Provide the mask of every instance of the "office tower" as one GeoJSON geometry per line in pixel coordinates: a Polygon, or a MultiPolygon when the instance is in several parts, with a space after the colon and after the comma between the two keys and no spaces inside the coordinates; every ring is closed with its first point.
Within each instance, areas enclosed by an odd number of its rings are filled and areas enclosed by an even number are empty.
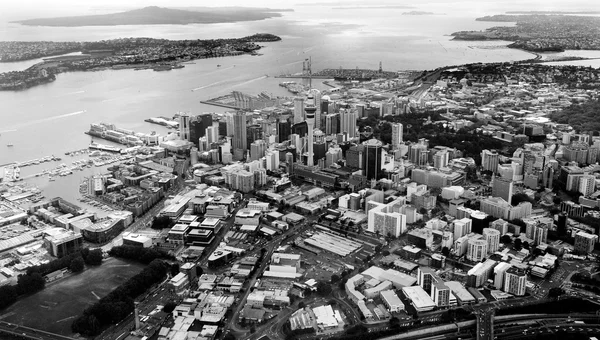
{"type": "Polygon", "coordinates": [[[563,236],[566,235],[567,231],[567,218],[566,214],[562,213],[557,214],[555,218],[556,218],[556,229],[559,236],[563,236]]]}
{"type": "Polygon", "coordinates": [[[325,116],[325,133],[328,135],[336,134],[340,132],[340,118],[339,114],[329,114],[325,116]]]}
{"type": "Polygon", "coordinates": [[[506,234],[508,231],[508,222],[502,219],[499,219],[494,221],[490,224],[490,228],[497,230],[498,230],[501,236],[506,234]]]}
{"type": "Polygon", "coordinates": [[[315,89],[311,89],[309,92],[309,96],[312,95],[313,97],[313,103],[312,103],[316,110],[315,109],[314,124],[314,128],[320,129],[321,127],[321,93],[319,90],[315,89]]]}
{"type": "Polygon", "coordinates": [[[325,117],[331,113],[329,109],[331,101],[330,97],[327,95],[325,95],[321,97],[320,107],[321,109],[321,130],[322,128],[323,130],[326,125],[325,117]]]}
{"type": "Polygon", "coordinates": [[[304,121],[304,109],[305,103],[304,98],[299,97],[295,97],[294,100],[294,112],[293,123],[296,124],[301,122],[304,121]]]}
{"type": "Polygon", "coordinates": [[[583,231],[579,231],[575,236],[575,251],[579,254],[587,255],[592,253],[596,244],[598,240],[598,235],[589,234],[583,231]]]}
{"type": "Polygon", "coordinates": [[[595,176],[593,175],[585,174],[580,177],[579,182],[579,191],[584,197],[588,197],[593,193],[594,193],[596,187],[595,176]]]}
{"type": "Polygon", "coordinates": [[[306,121],[308,128],[308,146],[307,144],[308,153],[307,166],[314,166],[314,158],[313,147],[314,141],[313,136],[313,132],[315,121],[315,116],[316,108],[314,105],[314,98],[310,93],[307,100],[307,105],[305,109],[305,113],[306,121]]]}
{"type": "Polygon", "coordinates": [[[267,143],[263,140],[256,140],[250,144],[250,156],[251,154],[250,160],[254,161],[258,160],[264,156],[267,148],[267,143]]]}
{"type": "Polygon", "coordinates": [[[499,155],[496,150],[483,150],[481,154],[481,161],[482,167],[484,170],[491,171],[495,173],[497,169],[499,162],[499,155]]]}
{"type": "Polygon", "coordinates": [[[483,235],[488,244],[488,252],[491,254],[495,253],[498,249],[499,247],[500,237],[500,233],[498,230],[490,228],[484,228],[483,231],[483,235]]]}
{"type": "Polygon", "coordinates": [[[214,143],[217,143],[219,139],[219,128],[218,124],[217,124],[207,127],[206,130],[206,136],[209,147],[214,143]]]}
{"type": "MultiPolygon", "coordinates": [[[[213,126],[213,120],[211,114],[202,114],[200,115],[192,116],[189,120],[189,140],[194,143],[198,143],[199,138],[206,136],[206,131],[208,128],[213,126]]],[[[217,128],[215,142],[218,138],[218,128],[217,128]]],[[[212,143],[210,138],[208,137],[209,145],[212,143]]]]}
{"type": "Polygon", "coordinates": [[[496,177],[493,179],[492,190],[492,197],[498,197],[502,198],[510,204],[511,204],[513,193],[513,181],[496,177]]]}
{"type": "Polygon", "coordinates": [[[431,297],[432,299],[438,307],[445,307],[449,306],[450,302],[450,290],[443,281],[439,280],[432,284],[431,297]]]}
{"type": "Polygon", "coordinates": [[[418,166],[426,165],[428,162],[428,149],[426,144],[416,143],[418,144],[411,144],[409,150],[409,160],[414,164],[418,166]]]}
{"type": "Polygon", "coordinates": [[[189,127],[190,120],[190,116],[186,114],[181,114],[179,117],[179,135],[181,140],[184,140],[189,141],[190,139],[190,125],[189,127]]]}
{"type": "Polygon", "coordinates": [[[512,266],[511,264],[504,262],[500,262],[494,269],[494,286],[496,289],[501,290],[504,288],[504,283],[506,271],[512,266]]]}
{"type": "Polygon", "coordinates": [[[526,237],[533,240],[533,245],[539,245],[547,242],[547,236],[549,228],[549,224],[543,223],[539,220],[535,220],[523,219],[526,224],[526,237]]]}
{"type": "Polygon", "coordinates": [[[325,165],[325,167],[329,167],[333,164],[343,159],[342,153],[342,149],[338,146],[330,147],[326,154],[325,165]]]}
{"type": "Polygon", "coordinates": [[[434,165],[434,167],[438,169],[440,168],[447,167],[449,160],[449,154],[447,150],[438,150],[434,155],[433,161],[434,165]]]}
{"type": "Polygon", "coordinates": [[[462,237],[470,233],[471,233],[472,224],[472,220],[466,217],[461,219],[453,221],[452,225],[453,231],[453,236],[454,240],[457,240],[462,237]]]}
{"type": "Polygon", "coordinates": [[[258,124],[252,124],[254,125],[247,126],[247,144],[245,145],[249,146],[253,141],[260,140],[264,139],[262,127],[258,124]]]}
{"type": "Polygon", "coordinates": [[[278,170],[280,161],[279,160],[279,152],[276,150],[268,150],[265,155],[266,161],[266,169],[270,171],[278,170]]]}
{"type": "Polygon", "coordinates": [[[395,123],[390,125],[392,125],[392,138],[391,142],[392,146],[392,150],[397,150],[400,144],[403,143],[403,125],[400,123],[395,123]]]}
{"type": "Polygon", "coordinates": [[[467,259],[471,261],[478,262],[482,261],[486,257],[488,248],[488,241],[481,239],[469,239],[468,242],[467,259]]]}
{"type": "Polygon", "coordinates": [[[277,134],[278,138],[277,142],[281,143],[288,140],[291,133],[291,127],[290,123],[286,120],[280,120],[277,124],[277,134]]]}
{"type": "Polygon", "coordinates": [[[526,275],[525,270],[515,267],[511,267],[506,271],[505,275],[504,287],[504,291],[510,294],[517,296],[521,296],[525,295],[526,289],[526,275]]]}
{"type": "Polygon", "coordinates": [[[356,112],[348,109],[340,110],[340,133],[345,134],[348,140],[357,137],[356,128],[357,116],[356,112]]]}
{"type": "Polygon", "coordinates": [[[375,139],[371,139],[361,144],[365,147],[364,167],[365,171],[365,175],[368,180],[373,179],[377,179],[382,166],[382,147],[383,145],[381,141],[375,139]]]}
{"type": "Polygon", "coordinates": [[[429,294],[431,294],[432,287],[436,280],[435,279],[437,274],[434,272],[436,271],[431,268],[427,267],[419,267],[417,270],[417,284],[425,291],[429,294]]]}
{"type": "Polygon", "coordinates": [[[232,145],[234,152],[234,157],[236,160],[240,160],[244,158],[245,151],[247,150],[247,137],[246,118],[246,114],[242,111],[238,111],[233,114],[234,128],[234,132],[233,136],[232,145]]]}

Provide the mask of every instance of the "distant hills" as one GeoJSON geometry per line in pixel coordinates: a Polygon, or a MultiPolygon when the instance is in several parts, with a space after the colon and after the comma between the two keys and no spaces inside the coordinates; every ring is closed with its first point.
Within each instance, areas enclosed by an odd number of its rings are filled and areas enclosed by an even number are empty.
{"type": "Polygon", "coordinates": [[[64,17],[31,19],[16,21],[13,22],[31,26],[58,26],[67,27],[90,26],[136,25],[184,24],[225,23],[231,22],[264,20],[264,19],[281,16],[280,12],[293,11],[288,9],[280,9],[237,7],[194,7],[183,9],[179,8],[175,9],[153,6],[143,8],[124,12],[109,14],[64,17]]]}

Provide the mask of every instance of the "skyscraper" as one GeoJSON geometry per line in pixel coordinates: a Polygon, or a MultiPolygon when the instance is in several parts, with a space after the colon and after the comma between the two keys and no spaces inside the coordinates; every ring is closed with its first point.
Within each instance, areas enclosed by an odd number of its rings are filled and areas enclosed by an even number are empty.
{"type": "MultiPolygon", "coordinates": [[[[198,141],[200,137],[206,136],[206,131],[209,127],[213,126],[213,120],[211,114],[203,114],[199,115],[193,116],[189,118],[189,141],[194,142],[198,147],[198,141]]],[[[210,145],[211,141],[211,138],[208,138],[210,145]]],[[[217,138],[218,140],[218,127],[217,129],[217,138]]]]}
{"type": "Polygon", "coordinates": [[[482,167],[484,170],[491,171],[495,173],[497,170],[498,165],[499,161],[499,155],[496,150],[483,150],[481,154],[481,161],[482,167]]]}
{"type": "Polygon", "coordinates": [[[309,96],[312,95],[313,97],[313,103],[312,103],[316,110],[315,109],[314,126],[315,128],[320,129],[321,127],[321,113],[322,115],[321,106],[321,93],[319,90],[315,89],[311,89],[309,92],[309,96]]]}
{"type": "Polygon", "coordinates": [[[357,116],[356,112],[348,109],[340,110],[340,133],[346,134],[348,139],[352,139],[356,137],[356,126],[357,116]]]}
{"type": "Polygon", "coordinates": [[[378,179],[378,175],[382,167],[382,142],[378,140],[374,139],[369,140],[364,142],[365,152],[364,162],[365,176],[369,179],[378,179]]]}
{"type": "Polygon", "coordinates": [[[484,228],[483,231],[483,235],[488,244],[488,252],[490,253],[494,253],[498,250],[499,246],[500,237],[500,233],[498,230],[490,228],[484,228]]]}
{"type": "Polygon", "coordinates": [[[301,122],[304,121],[304,99],[300,97],[296,97],[295,99],[294,97],[294,106],[293,123],[296,124],[301,122]]]}
{"type": "Polygon", "coordinates": [[[392,124],[392,140],[391,142],[392,146],[392,150],[397,150],[399,146],[403,141],[403,125],[400,123],[394,123],[396,124],[392,124]]]}
{"type": "Polygon", "coordinates": [[[305,109],[305,114],[306,122],[308,126],[308,153],[307,166],[314,166],[314,159],[313,146],[314,142],[313,137],[313,132],[315,121],[315,113],[317,109],[314,104],[315,103],[315,99],[310,93],[307,100],[307,105],[305,109]]]}
{"type": "Polygon", "coordinates": [[[493,179],[492,192],[492,197],[501,197],[510,204],[511,204],[513,193],[513,180],[508,180],[501,178],[497,177],[493,179]]]}
{"type": "Polygon", "coordinates": [[[234,133],[232,142],[232,146],[234,150],[234,156],[236,160],[243,159],[245,152],[247,148],[247,135],[246,120],[246,116],[245,112],[241,111],[236,111],[233,116],[234,126],[234,133]]]}
{"type": "MultiPolygon", "coordinates": [[[[179,117],[179,131],[180,139],[183,140],[189,141],[190,139],[190,125],[189,127],[190,120],[190,116],[186,114],[181,114],[179,117]]],[[[197,143],[197,139],[196,141],[193,143],[197,143]]]]}

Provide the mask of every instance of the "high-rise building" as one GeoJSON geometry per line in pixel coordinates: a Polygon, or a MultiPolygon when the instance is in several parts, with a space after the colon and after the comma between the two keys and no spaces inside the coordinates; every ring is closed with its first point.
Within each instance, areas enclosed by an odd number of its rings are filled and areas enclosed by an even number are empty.
{"type": "Polygon", "coordinates": [[[503,199],[510,204],[511,204],[513,193],[513,189],[514,185],[512,180],[508,180],[501,178],[497,177],[493,179],[492,190],[492,197],[499,197],[503,199]]]}
{"type": "MultiPolygon", "coordinates": [[[[388,204],[379,203],[371,200],[368,207],[368,219],[367,230],[382,235],[390,235],[397,237],[404,233],[406,230],[406,226],[407,220],[405,215],[397,212],[393,212],[394,208],[392,203],[388,204]]],[[[355,208],[359,205],[356,203],[352,203],[353,200],[359,200],[360,196],[350,194],[350,209],[355,208]]]]}
{"type": "Polygon", "coordinates": [[[449,287],[445,285],[445,283],[440,280],[435,282],[432,286],[431,297],[438,307],[445,307],[449,306],[450,302],[450,291],[449,287]]]}
{"type": "Polygon", "coordinates": [[[277,142],[282,143],[285,141],[289,140],[289,137],[291,133],[291,126],[287,120],[280,120],[277,124],[276,126],[277,130],[277,138],[278,136],[277,142]]]}
{"type": "Polygon", "coordinates": [[[588,197],[593,193],[594,193],[596,185],[596,179],[594,175],[584,174],[579,179],[579,191],[584,197],[588,197]]]}
{"type": "Polygon", "coordinates": [[[593,251],[596,244],[598,240],[598,235],[594,235],[581,231],[575,235],[575,251],[579,254],[591,254],[593,251]]]}
{"type": "Polygon", "coordinates": [[[266,169],[270,171],[278,170],[280,161],[279,157],[280,155],[278,151],[276,150],[269,150],[265,153],[266,163],[266,169]]]}
{"type": "Polygon", "coordinates": [[[525,270],[514,267],[510,267],[505,273],[504,287],[504,291],[510,294],[517,296],[521,296],[525,295],[526,289],[526,283],[527,283],[525,270]]]}
{"type": "Polygon", "coordinates": [[[294,124],[300,123],[300,122],[304,121],[304,98],[300,97],[295,97],[294,100],[294,115],[293,120],[294,124]]]}
{"type": "Polygon", "coordinates": [[[247,149],[247,135],[246,120],[246,116],[245,112],[241,111],[236,111],[233,116],[234,124],[234,132],[232,142],[232,147],[234,151],[234,158],[237,160],[243,159],[245,153],[247,149]]]}
{"type": "Polygon", "coordinates": [[[214,124],[216,125],[209,126],[206,130],[207,143],[210,145],[214,143],[217,143],[219,139],[219,129],[218,124],[214,124]]]}
{"type": "Polygon", "coordinates": [[[356,128],[357,116],[356,111],[351,110],[347,109],[341,109],[340,112],[340,133],[347,135],[347,139],[354,139],[357,135],[356,128]]]}
{"type": "Polygon", "coordinates": [[[482,261],[486,257],[488,250],[488,242],[483,239],[469,239],[468,244],[467,259],[471,261],[478,262],[482,261]]]}
{"type": "Polygon", "coordinates": [[[257,140],[250,144],[250,159],[253,161],[258,160],[264,156],[267,148],[266,142],[263,140],[257,140]]]}
{"type": "Polygon", "coordinates": [[[449,160],[449,154],[447,150],[438,150],[434,155],[433,161],[434,167],[439,169],[440,168],[447,167],[449,160]]]}
{"type": "Polygon", "coordinates": [[[375,139],[371,139],[361,144],[365,147],[364,167],[365,171],[365,175],[368,180],[373,179],[378,179],[378,175],[382,168],[382,147],[383,145],[381,141],[375,139]]]}
{"type": "Polygon", "coordinates": [[[427,292],[431,294],[432,287],[436,280],[436,276],[437,276],[436,272],[432,268],[426,267],[419,267],[417,271],[417,284],[427,292]]]}
{"type": "Polygon", "coordinates": [[[257,140],[265,139],[264,138],[263,129],[261,125],[257,124],[252,124],[254,125],[247,126],[247,140],[246,145],[249,147],[250,144],[257,140]]]}
{"type": "Polygon", "coordinates": [[[500,233],[498,230],[490,228],[484,228],[483,231],[483,235],[488,244],[488,253],[492,254],[496,252],[498,250],[500,241],[500,233]]]}
{"type": "Polygon", "coordinates": [[[511,264],[504,262],[500,262],[494,269],[494,287],[499,290],[502,290],[504,287],[505,274],[508,269],[511,268],[511,264]]]}
{"type": "Polygon", "coordinates": [[[490,224],[490,228],[492,228],[499,231],[500,235],[502,236],[508,233],[508,222],[502,219],[499,219],[494,221],[490,224]]]}
{"type": "MultiPolygon", "coordinates": [[[[198,147],[199,138],[206,136],[207,130],[208,128],[213,126],[213,120],[211,114],[201,114],[189,118],[189,141],[195,143],[198,147]]],[[[218,128],[217,126],[216,136],[212,142],[211,138],[207,138],[209,145],[214,142],[218,141],[218,128]]]]}
{"type": "Polygon", "coordinates": [[[496,150],[483,150],[481,154],[481,157],[482,167],[484,170],[491,171],[495,173],[497,169],[499,162],[499,155],[496,150]]]}
{"type": "Polygon", "coordinates": [[[471,233],[472,224],[472,220],[469,218],[461,218],[463,219],[458,219],[454,221],[453,220],[452,226],[453,236],[454,240],[457,240],[462,237],[470,233],[471,233]]]}
{"type": "Polygon", "coordinates": [[[311,89],[309,92],[309,96],[312,95],[314,99],[313,100],[313,106],[315,107],[314,122],[314,128],[321,129],[321,113],[322,115],[321,108],[321,93],[319,90],[315,89],[311,89]]]}
{"type": "Polygon", "coordinates": [[[411,144],[409,148],[409,160],[414,164],[418,166],[422,166],[427,164],[428,162],[428,149],[427,145],[419,143],[415,144],[411,144]]]}
{"type": "MultiPolygon", "coordinates": [[[[190,116],[186,114],[181,114],[179,117],[179,135],[181,140],[184,140],[189,141],[190,139],[190,116]]],[[[195,142],[193,143],[197,143],[197,138],[195,142]]]]}
{"type": "Polygon", "coordinates": [[[400,123],[395,123],[390,125],[392,125],[392,139],[391,143],[392,145],[392,150],[397,150],[400,144],[403,143],[403,125],[400,123]]]}
{"type": "Polygon", "coordinates": [[[526,237],[532,239],[535,246],[548,242],[547,241],[547,236],[549,228],[553,223],[553,219],[549,218],[543,220],[527,218],[522,220],[526,223],[526,237]]]}
{"type": "Polygon", "coordinates": [[[325,132],[327,135],[338,134],[340,131],[340,115],[338,114],[329,114],[325,116],[325,132]]]}

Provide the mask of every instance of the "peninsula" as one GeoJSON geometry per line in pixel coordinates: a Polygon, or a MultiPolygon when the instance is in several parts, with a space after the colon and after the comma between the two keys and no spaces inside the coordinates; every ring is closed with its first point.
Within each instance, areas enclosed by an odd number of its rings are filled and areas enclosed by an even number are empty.
{"type": "Polygon", "coordinates": [[[130,25],[152,25],[175,24],[194,24],[227,23],[245,21],[253,21],[282,16],[279,12],[292,11],[288,9],[252,8],[242,7],[219,7],[215,8],[203,7],[194,7],[183,9],[182,8],[174,9],[151,6],[143,8],[124,12],[107,14],[48,18],[39,18],[16,21],[12,22],[31,26],[53,26],[62,27],[97,26],[130,25]]]}
{"type": "Polygon", "coordinates": [[[198,59],[247,54],[257,55],[256,51],[263,47],[256,43],[280,41],[280,37],[270,34],[256,34],[251,36],[235,39],[185,40],[174,40],[143,38],[126,38],[100,41],[96,42],[0,42],[0,62],[23,60],[45,57],[74,52],[80,52],[82,54],[49,58],[23,71],[0,73],[0,90],[21,90],[37,85],[54,81],[56,74],[71,71],[84,71],[111,68],[119,69],[124,68],[147,69],[151,68],[157,71],[164,71],[184,67],[181,62],[198,59]]]}
{"type": "Polygon", "coordinates": [[[514,41],[508,47],[521,49],[536,52],[574,50],[600,50],[600,18],[592,16],[546,15],[532,14],[530,15],[497,15],[481,17],[475,20],[491,22],[515,22],[516,26],[503,26],[493,27],[483,31],[464,31],[452,33],[454,40],[503,40],[514,41]]]}

